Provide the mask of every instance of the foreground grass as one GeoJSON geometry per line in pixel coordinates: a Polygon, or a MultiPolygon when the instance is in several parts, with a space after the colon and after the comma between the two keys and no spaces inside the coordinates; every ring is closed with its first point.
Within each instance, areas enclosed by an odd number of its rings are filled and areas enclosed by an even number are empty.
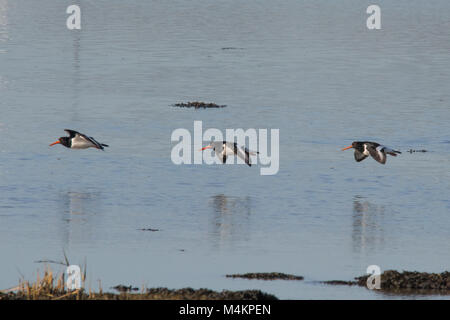
{"type": "Polygon", "coordinates": [[[85,273],[82,278],[83,287],[76,290],[67,290],[65,282],[64,275],[55,276],[50,268],[47,268],[42,278],[38,275],[36,281],[32,283],[22,280],[17,287],[6,290],[0,291],[0,300],[277,300],[275,296],[257,290],[229,291],[226,290],[219,292],[207,289],[198,289],[186,288],[175,290],[164,288],[160,288],[142,289],[140,293],[122,292],[118,294],[105,292],[100,288],[98,292],[88,291],[84,290],[85,273]]]}

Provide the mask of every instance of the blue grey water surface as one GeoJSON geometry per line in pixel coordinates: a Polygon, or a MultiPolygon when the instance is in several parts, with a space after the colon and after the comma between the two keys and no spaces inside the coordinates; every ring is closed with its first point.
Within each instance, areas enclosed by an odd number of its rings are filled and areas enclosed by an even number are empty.
{"type": "Polygon", "coordinates": [[[450,4],[447,0],[425,1],[380,1],[382,30],[368,30],[366,25],[368,1],[244,1],[230,0],[158,1],[80,0],[82,30],[66,29],[66,9],[73,1],[0,0],[0,289],[14,286],[22,276],[31,281],[44,266],[34,261],[46,259],[62,260],[64,250],[73,264],[88,263],[88,286],[97,289],[100,281],[104,290],[121,283],[148,287],[232,289],[257,288],[285,299],[372,299],[427,298],[431,297],[387,295],[357,287],[326,286],[318,282],[325,280],[350,280],[365,273],[368,265],[379,265],[382,271],[389,269],[440,272],[450,269],[450,4]],[[179,127],[192,131],[195,120],[203,120],[203,128],[255,128],[280,129],[280,169],[277,175],[261,176],[259,165],[174,165],[171,160],[171,133],[179,127]],[[371,159],[356,164],[351,151],[339,151],[354,140],[373,140],[403,151],[397,158],[389,157],[384,167],[371,159]],[[74,150],[48,145],[64,134],[64,128],[80,130],[111,146],[104,152],[95,149],[74,150]],[[256,281],[229,279],[224,274],[274,271],[304,275],[305,281],[256,281]],[[170,104],[196,100],[226,104],[227,108],[203,110],[173,108],[170,104]],[[427,153],[407,153],[408,149],[427,149],[427,153]],[[144,228],[160,229],[155,232],[137,230],[144,228]]]}

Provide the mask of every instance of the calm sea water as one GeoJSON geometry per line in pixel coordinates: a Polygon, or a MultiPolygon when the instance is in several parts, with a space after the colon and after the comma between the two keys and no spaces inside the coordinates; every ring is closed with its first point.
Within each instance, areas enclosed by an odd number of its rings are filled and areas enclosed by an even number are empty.
{"type": "Polygon", "coordinates": [[[366,27],[368,1],[206,1],[80,1],[82,31],[69,31],[66,27],[66,9],[73,1],[0,0],[0,290],[17,284],[19,278],[33,279],[44,266],[34,262],[42,259],[62,260],[64,250],[72,264],[88,264],[88,286],[97,289],[99,279],[104,289],[119,284],[154,287],[205,287],[217,290],[257,288],[287,299],[334,298],[347,299],[412,298],[384,295],[363,288],[324,286],[318,280],[348,280],[365,273],[368,265],[377,264],[383,270],[391,269],[436,272],[449,271],[450,259],[450,40],[450,3],[446,1],[378,1],[382,11],[382,30],[369,31],[366,27]],[[174,165],[170,160],[172,131],[180,127],[193,131],[194,120],[202,120],[205,128],[280,128],[280,169],[277,175],[261,177],[258,166],[174,165]],[[404,153],[383,166],[370,159],[356,164],[351,151],[339,151],[354,140],[374,140],[402,150],[427,149],[429,153],[404,153]],[[49,144],[64,134],[64,128],[80,130],[111,146],[104,152],[96,150],[71,150],[49,144]],[[224,274],[275,271],[304,275],[302,282],[230,280],[224,274]],[[227,108],[210,110],[176,109],[170,104],[195,100],[225,104],[227,108]],[[156,228],[158,232],[141,232],[139,228],[156,228]]]}

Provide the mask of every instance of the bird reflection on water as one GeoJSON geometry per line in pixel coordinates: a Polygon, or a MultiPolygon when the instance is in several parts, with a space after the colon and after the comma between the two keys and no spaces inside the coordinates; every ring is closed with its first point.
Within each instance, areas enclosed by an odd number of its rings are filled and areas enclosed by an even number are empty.
{"type": "Polygon", "coordinates": [[[353,209],[352,222],[353,220],[352,236],[353,250],[359,253],[363,252],[364,253],[375,250],[384,246],[384,232],[383,227],[384,223],[385,207],[382,205],[378,205],[366,200],[360,196],[355,196],[353,202],[353,209]]]}
{"type": "Polygon", "coordinates": [[[212,230],[210,233],[214,241],[218,246],[222,246],[226,244],[235,243],[242,240],[248,240],[250,236],[251,201],[251,197],[241,197],[227,196],[223,194],[219,194],[212,197],[210,201],[214,214],[212,220],[212,230]]]}
{"type": "Polygon", "coordinates": [[[77,192],[69,191],[61,195],[62,213],[63,235],[65,246],[69,245],[73,242],[84,241],[89,241],[95,234],[95,230],[93,230],[91,226],[96,225],[98,226],[98,221],[93,221],[96,215],[99,211],[100,195],[98,192],[77,192]]]}

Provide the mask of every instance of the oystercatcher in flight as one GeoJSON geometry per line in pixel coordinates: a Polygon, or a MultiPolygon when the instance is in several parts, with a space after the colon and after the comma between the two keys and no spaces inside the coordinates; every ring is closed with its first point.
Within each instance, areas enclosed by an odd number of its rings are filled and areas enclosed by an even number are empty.
{"type": "Polygon", "coordinates": [[[354,141],[351,146],[346,147],[341,150],[343,151],[351,148],[355,148],[354,154],[355,160],[358,162],[362,161],[370,155],[377,161],[382,164],[386,164],[387,154],[394,156],[398,156],[396,155],[402,153],[400,152],[379,144],[375,142],[359,141],[354,141]]]}
{"type": "Polygon", "coordinates": [[[200,149],[199,151],[203,151],[203,150],[212,148],[215,152],[218,157],[224,165],[226,162],[226,160],[229,155],[236,155],[243,159],[248,166],[251,166],[250,155],[255,155],[260,153],[258,152],[249,151],[247,148],[239,147],[236,142],[218,141],[213,141],[207,146],[200,149]]]}
{"type": "Polygon", "coordinates": [[[83,134],[73,130],[65,129],[65,130],[69,135],[69,137],[61,137],[55,142],[49,145],[52,146],[58,144],[60,144],[68,148],[75,149],[86,149],[91,147],[99,149],[104,150],[104,147],[109,147],[108,145],[97,142],[93,137],[89,137],[83,134]]]}

